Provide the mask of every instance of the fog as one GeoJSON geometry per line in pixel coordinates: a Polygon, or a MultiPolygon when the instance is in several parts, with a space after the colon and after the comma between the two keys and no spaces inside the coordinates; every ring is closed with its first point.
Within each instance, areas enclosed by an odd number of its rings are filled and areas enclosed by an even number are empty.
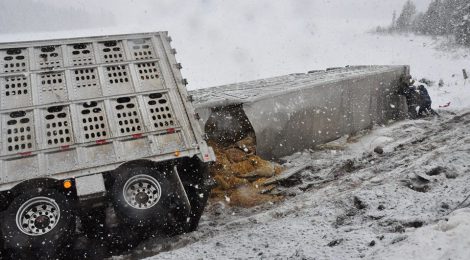
{"type": "MultiPolygon", "coordinates": [[[[174,40],[173,45],[178,51],[178,60],[184,65],[183,73],[190,83],[189,88],[193,89],[296,72],[302,72],[331,65],[324,62],[315,61],[317,46],[328,43],[324,39],[331,35],[331,40],[344,41],[346,47],[348,37],[340,37],[344,34],[353,34],[357,37],[377,26],[391,24],[393,10],[399,11],[406,0],[308,0],[284,1],[280,0],[232,1],[200,0],[196,1],[148,0],[102,0],[98,1],[86,0],[71,1],[55,0],[1,0],[0,9],[0,42],[109,34],[154,31],[168,31],[174,40]],[[323,40],[319,43],[320,34],[323,40]]],[[[419,10],[424,10],[430,0],[415,0],[419,10]]]]}

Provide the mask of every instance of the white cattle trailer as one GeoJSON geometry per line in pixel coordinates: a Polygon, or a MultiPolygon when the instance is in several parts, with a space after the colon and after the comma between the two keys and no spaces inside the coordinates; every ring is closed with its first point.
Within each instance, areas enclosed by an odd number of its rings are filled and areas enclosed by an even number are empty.
{"type": "Polygon", "coordinates": [[[197,90],[189,93],[194,96],[196,111],[200,117],[199,121],[211,139],[221,142],[227,140],[232,142],[237,141],[247,135],[253,135],[256,139],[258,154],[265,158],[276,159],[335,140],[345,135],[353,134],[364,129],[370,128],[375,124],[385,124],[392,120],[404,119],[407,112],[405,98],[399,95],[399,89],[402,79],[409,75],[410,70],[409,66],[349,66],[344,68],[338,68],[300,73],[197,90]]]}
{"type": "Polygon", "coordinates": [[[185,230],[195,229],[208,196],[205,165],[216,157],[205,142],[180,72],[181,66],[175,59],[175,50],[170,47],[171,38],[164,32],[152,33],[9,43],[0,43],[0,125],[1,129],[0,148],[0,201],[2,241],[5,248],[32,248],[39,251],[64,246],[75,229],[75,217],[89,208],[106,205],[108,198],[123,225],[136,226],[153,226],[184,225],[185,230]]]}

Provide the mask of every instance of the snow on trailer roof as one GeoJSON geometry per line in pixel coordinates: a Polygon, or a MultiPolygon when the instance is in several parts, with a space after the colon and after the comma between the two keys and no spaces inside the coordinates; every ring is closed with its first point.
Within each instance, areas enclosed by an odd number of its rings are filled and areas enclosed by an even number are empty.
{"type": "MultiPolygon", "coordinates": [[[[119,34],[111,34],[101,35],[97,34],[93,36],[80,36],[70,35],[71,37],[54,38],[54,34],[47,36],[49,34],[33,34],[34,37],[27,38],[21,37],[12,41],[8,41],[8,36],[6,41],[1,40],[0,44],[0,48],[4,49],[15,48],[20,48],[35,47],[43,45],[46,46],[68,44],[74,44],[82,42],[88,42],[96,40],[105,41],[109,38],[109,40],[121,40],[146,37],[152,37],[156,32],[143,32],[141,33],[119,34]],[[35,40],[36,36],[37,37],[42,40],[35,40]],[[39,38],[40,36],[44,36],[44,38],[39,38]]],[[[161,31],[157,33],[161,33],[168,36],[168,31],[161,31]]],[[[69,36],[68,34],[65,35],[69,36]]]]}
{"type": "Polygon", "coordinates": [[[349,66],[342,68],[334,68],[323,71],[311,71],[307,73],[297,73],[281,76],[245,82],[207,88],[191,91],[190,93],[194,98],[194,104],[196,108],[225,106],[230,105],[254,102],[255,101],[283,94],[287,92],[297,91],[302,89],[342,80],[346,78],[350,79],[375,74],[386,72],[405,67],[403,66],[349,66]]]}

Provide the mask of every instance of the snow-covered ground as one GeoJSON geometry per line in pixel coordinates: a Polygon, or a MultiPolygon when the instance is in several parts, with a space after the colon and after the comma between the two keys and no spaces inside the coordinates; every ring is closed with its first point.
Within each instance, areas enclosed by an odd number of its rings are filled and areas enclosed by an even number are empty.
{"type": "Polygon", "coordinates": [[[334,33],[324,35],[322,41],[331,42],[330,46],[319,50],[316,59],[327,67],[335,65],[358,64],[410,64],[415,79],[427,78],[437,83],[429,88],[433,102],[433,106],[442,116],[412,121],[408,120],[387,126],[376,126],[372,131],[363,133],[358,137],[341,139],[321,150],[298,153],[286,158],[288,166],[312,164],[312,168],[302,173],[301,184],[282,190],[287,198],[282,202],[249,209],[231,208],[221,204],[210,204],[198,231],[169,240],[148,240],[130,255],[115,258],[128,259],[147,257],[153,259],[468,259],[470,255],[470,240],[467,235],[470,228],[470,211],[464,207],[470,205],[470,201],[464,201],[470,194],[470,127],[470,81],[465,86],[461,69],[470,70],[469,51],[461,48],[442,49],[445,39],[434,39],[418,36],[359,34],[350,36],[347,40],[353,47],[341,50],[342,43],[334,33]],[[376,146],[383,146],[383,156],[373,152],[376,146]],[[436,86],[440,78],[445,82],[443,87],[436,86]],[[439,109],[439,105],[443,105],[451,102],[451,106],[439,109]]]}
{"type": "Polygon", "coordinates": [[[301,184],[282,190],[287,197],[284,201],[251,209],[230,208],[220,203],[211,204],[203,218],[198,231],[170,240],[146,241],[133,254],[115,259],[131,259],[161,253],[148,259],[369,259],[468,259],[470,252],[468,232],[470,228],[470,211],[466,209],[454,210],[469,205],[470,201],[460,204],[470,193],[470,127],[470,110],[458,112],[441,111],[441,116],[422,120],[398,122],[387,127],[378,126],[370,132],[364,132],[358,137],[341,139],[321,150],[298,153],[285,159],[288,166],[312,164],[312,168],[301,173],[301,184]],[[382,155],[372,152],[376,146],[382,146],[384,151],[382,155]]]}
{"type": "MultiPolygon", "coordinates": [[[[152,31],[156,24],[169,31],[179,52],[178,59],[184,65],[183,73],[193,89],[345,65],[410,65],[414,79],[428,78],[436,83],[429,88],[433,104],[442,117],[400,122],[385,127],[379,126],[348,143],[343,139],[326,149],[295,154],[286,159],[291,166],[309,163],[313,168],[302,173],[302,183],[282,191],[287,195],[284,201],[248,209],[231,208],[219,203],[209,205],[198,231],[171,239],[149,239],[128,255],[113,257],[117,259],[222,259],[462,259],[470,259],[470,211],[466,209],[454,210],[457,206],[466,207],[470,201],[462,202],[470,193],[470,95],[470,81],[464,82],[462,68],[470,74],[470,50],[446,45],[447,39],[408,35],[380,35],[364,32],[379,24],[367,19],[351,19],[351,8],[345,8],[345,18],[330,20],[328,16],[337,10],[313,6],[302,10],[292,10],[262,1],[248,5],[260,5],[252,14],[244,3],[236,9],[226,8],[226,13],[219,13],[223,7],[218,5],[200,14],[188,7],[181,12],[179,6],[162,17],[156,6],[145,15],[138,13],[142,21],[133,27],[116,29],[102,28],[95,30],[95,34],[129,33],[139,31],[152,31]],[[372,152],[377,145],[383,146],[384,155],[372,152]],[[436,86],[440,79],[445,83],[443,87],[436,86]],[[438,109],[450,102],[449,107],[438,109]],[[302,11],[297,20],[293,18],[302,11]]],[[[68,31],[35,35],[0,35],[0,41],[11,41],[44,38],[84,36],[89,32],[68,31]]],[[[342,5],[345,1],[321,1],[326,7],[332,2],[342,5]]],[[[348,5],[355,5],[356,1],[349,1],[348,5]]]]}
{"type": "MultiPolygon", "coordinates": [[[[285,201],[249,209],[231,208],[221,204],[210,204],[198,231],[171,239],[149,239],[128,255],[116,256],[115,259],[212,259],[468,259],[470,255],[470,211],[466,209],[454,210],[457,206],[463,207],[469,205],[470,201],[460,204],[470,193],[470,176],[468,168],[470,164],[470,82],[464,83],[462,68],[470,72],[470,50],[445,45],[446,39],[408,35],[379,35],[354,31],[345,27],[317,30],[315,36],[318,40],[302,43],[304,59],[287,60],[279,67],[266,63],[253,65],[257,71],[252,78],[244,74],[244,80],[266,77],[323,68],[359,64],[408,64],[415,79],[428,78],[436,83],[429,88],[433,101],[433,107],[441,114],[441,118],[428,118],[423,120],[399,122],[385,127],[379,126],[351,142],[340,140],[328,149],[298,153],[286,158],[290,166],[305,164],[313,165],[312,169],[302,173],[302,183],[283,191],[286,196],[285,201]],[[377,145],[383,146],[385,152],[382,156],[372,152],[377,145]],[[441,78],[445,82],[443,87],[436,85],[441,78]],[[450,107],[438,108],[450,102],[450,107]],[[426,175],[434,171],[437,175],[426,175]]],[[[193,68],[188,75],[202,74],[201,68],[193,68]]],[[[268,53],[262,60],[270,60],[268,53]]]]}

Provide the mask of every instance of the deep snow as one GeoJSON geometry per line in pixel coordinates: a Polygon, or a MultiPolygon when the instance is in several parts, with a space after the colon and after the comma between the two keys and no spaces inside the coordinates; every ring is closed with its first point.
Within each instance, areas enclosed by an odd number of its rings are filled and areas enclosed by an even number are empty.
{"type": "MultiPolygon", "coordinates": [[[[298,153],[287,158],[291,166],[308,163],[313,165],[313,170],[302,173],[302,184],[283,190],[288,196],[284,202],[247,209],[230,208],[220,204],[210,204],[197,232],[170,239],[151,239],[143,243],[129,255],[114,257],[114,259],[132,259],[148,257],[154,259],[344,259],[470,259],[470,213],[466,208],[451,213],[470,193],[468,168],[470,164],[470,116],[457,117],[470,111],[470,79],[464,84],[462,69],[470,73],[470,50],[446,45],[446,39],[407,35],[381,35],[365,33],[364,29],[376,26],[370,22],[358,26],[355,21],[345,18],[344,22],[311,20],[306,29],[312,32],[308,37],[296,37],[300,23],[257,33],[237,26],[236,34],[244,37],[233,37],[231,46],[225,46],[227,37],[231,36],[233,30],[208,30],[201,41],[199,33],[193,33],[188,39],[185,33],[192,28],[185,24],[167,29],[171,32],[180,30],[173,44],[180,52],[178,58],[184,65],[183,75],[188,78],[192,89],[330,67],[367,64],[410,65],[412,74],[416,79],[427,78],[436,83],[429,88],[435,110],[450,102],[450,106],[439,111],[441,118],[399,122],[386,127],[378,126],[371,132],[363,134],[356,142],[345,143],[345,138],[323,150],[298,153]],[[345,173],[344,165],[350,159],[358,169],[345,173]],[[444,171],[434,177],[425,174],[439,166],[444,167],[444,171]],[[385,153],[381,156],[372,152],[377,145],[383,145],[385,153]],[[441,78],[445,83],[441,89],[436,85],[441,78]],[[205,47],[208,38],[215,42],[205,47]],[[277,35],[273,35],[273,30],[281,30],[277,35]]],[[[47,33],[45,37],[70,37],[78,33],[70,32],[47,33]]],[[[114,33],[106,28],[98,30],[98,34],[114,33]]],[[[19,38],[2,35],[1,40],[15,40],[19,38]]],[[[258,29],[272,25],[262,23],[258,29]]]]}
{"type": "MultiPolygon", "coordinates": [[[[453,211],[470,193],[469,181],[470,153],[470,110],[457,112],[440,111],[441,116],[419,120],[399,122],[386,127],[377,126],[373,130],[348,139],[343,138],[315,151],[305,151],[286,158],[286,166],[292,167],[306,163],[314,165],[311,169],[302,173],[301,184],[281,190],[287,197],[285,201],[250,209],[229,208],[220,203],[210,205],[202,220],[198,231],[166,241],[147,241],[129,256],[116,257],[115,259],[131,259],[155,254],[167,250],[150,259],[366,259],[467,259],[470,254],[469,239],[467,234],[470,224],[470,210],[453,211]],[[383,147],[384,155],[375,154],[372,150],[379,145],[383,147]]],[[[469,205],[468,201],[459,207],[469,205]]]]}
{"type": "MultiPolygon", "coordinates": [[[[413,121],[408,120],[387,126],[376,126],[372,132],[363,132],[361,137],[343,138],[317,151],[306,151],[290,156],[288,165],[313,164],[313,170],[302,173],[302,184],[282,191],[289,195],[284,202],[250,209],[229,208],[221,204],[213,204],[209,206],[198,231],[166,241],[149,240],[128,256],[114,257],[118,259],[131,259],[159,254],[148,259],[394,259],[468,259],[470,252],[468,233],[470,222],[468,209],[454,210],[469,194],[470,138],[468,125],[470,121],[470,81],[465,86],[461,69],[470,69],[468,50],[455,47],[445,47],[446,40],[441,38],[432,39],[420,36],[359,34],[339,35],[326,33],[321,41],[333,43],[327,47],[320,48],[315,59],[327,66],[353,64],[358,60],[366,64],[410,64],[414,79],[428,78],[436,83],[428,88],[433,100],[433,106],[442,116],[413,121]],[[384,155],[374,154],[373,149],[379,145],[384,146],[384,155]],[[352,172],[344,171],[349,159],[355,163],[352,172]],[[445,82],[443,87],[436,86],[440,78],[445,82]],[[441,173],[434,176],[426,175],[433,170],[441,173]],[[351,47],[339,48],[346,40],[351,47]],[[449,102],[451,106],[444,108],[438,107],[449,102]],[[345,36],[344,42],[337,39],[345,36]]],[[[470,205],[469,200],[459,207],[470,205]]]]}

